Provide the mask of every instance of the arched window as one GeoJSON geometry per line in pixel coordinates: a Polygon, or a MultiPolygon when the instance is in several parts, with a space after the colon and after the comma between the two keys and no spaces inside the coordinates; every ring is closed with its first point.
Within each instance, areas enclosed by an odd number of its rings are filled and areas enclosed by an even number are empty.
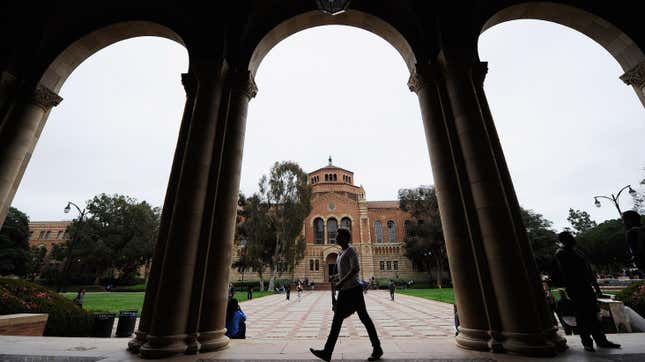
{"type": "Polygon", "coordinates": [[[390,220],[387,222],[388,236],[388,241],[392,243],[396,242],[396,226],[394,221],[390,220]]]}
{"type": "Polygon", "coordinates": [[[329,175],[327,174],[325,174],[325,181],[328,181],[329,179],[329,175]]]}
{"type": "Polygon", "coordinates": [[[334,243],[336,242],[336,238],[338,226],[337,220],[335,218],[331,218],[327,220],[327,231],[328,243],[334,243]]]}
{"type": "Polygon", "coordinates": [[[409,220],[405,220],[404,223],[404,231],[405,237],[406,239],[412,236],[411,233],[411,221],[409,220]]]}
{"type": "Polygon", "coordinates": [[[314,243],[317,244],[323,244],[324,242],[324,221],[320,218],[316,218],[314,221],[314,243]]]}
{"type": "Polygon", "coordinates": [[[345,217],[341,219],[341,222],[340,227],[350,231],[350,236],[351,234],[352,228],[351,219],[347,217],[345,217]]]}
{"type": "Polygon", "coordinates": [[[337,174],[333,174],[333,181],[337,181],[337,174]]]}
{"type": "Polygon", "coordinates": [[[382,226],[381,222],[377,220],[374,224],[374,230],[377,244],[378,243],[383,243],[383,233],[382,226]]]}

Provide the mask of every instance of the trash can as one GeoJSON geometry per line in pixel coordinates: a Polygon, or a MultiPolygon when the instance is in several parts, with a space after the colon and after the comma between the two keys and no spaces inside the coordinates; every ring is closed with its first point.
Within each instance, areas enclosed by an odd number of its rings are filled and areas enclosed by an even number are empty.
{"type": "Polygon", "coordinates": [[[119,312],[119,318],[116,331],[116,337],[129,337],[133,334],[137,318],[137,314],[138,314],[137,310],[124,310],[119,312]]]}
{"type": "Polygon", "coordinates": [[[114,313],[94,313],[94,324],[92,337],[104,337],[108,338],[112,336],[112,331],[116,314],[114,313]]]}

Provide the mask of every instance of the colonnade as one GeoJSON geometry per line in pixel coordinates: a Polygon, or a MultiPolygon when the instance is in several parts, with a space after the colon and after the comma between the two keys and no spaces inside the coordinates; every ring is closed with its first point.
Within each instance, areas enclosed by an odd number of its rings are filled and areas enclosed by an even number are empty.
{"type": "MultiPolygon", "coordinates": [[[[542,293],[538,273],[520,216],[520,210],[483,89],[486,65],[478,60],[474,52],[444,50],[431,63],[417,64],[409,80],[409,88],[418,95],[435,182],[461,324],[457,343],[466,349],[508,351],[532,355],[551,355],[567,347],[552,325],[542,293]]],[[[182,75],[186,101],[162,214],[159,236],[155,250],[139,328],[127,348],[146,358],[160,358],[180,353],[193,353],[217,350],[229,344],[224,330],[227,294],[248,103],[258,90],[247,67],[232,66],[223,58],[204,60],[192,58],[189,72],[182,75]]],[[[16,92],[16,98],[1,104],[0,146],[0,205],[6,208],[20,179],[50,109],[61,101],[60,97],[39,85],[30,92],[16,92]]]]}

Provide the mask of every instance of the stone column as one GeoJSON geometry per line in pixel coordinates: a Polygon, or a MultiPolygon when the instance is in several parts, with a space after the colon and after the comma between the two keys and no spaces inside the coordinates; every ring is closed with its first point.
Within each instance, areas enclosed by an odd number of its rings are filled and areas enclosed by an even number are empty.
{"type": "Polygon", "coordinates": [[[630,85],[634,88],[639,98],[645,107],[645,59],[637,65],[633,68],[623,74],[620,78],[625,84],[630,85]]]}
{"type": "Polygon", "coordinates": [[[555,333],[546,313],[546,302],[542,292],[536,267],[523,224],[519,215],[520,211],[501,149],[491,118],[486,116],[479,98],[483,95],[483,89],[479,93],[483,78],[480,65],[471,49],[451,49],[442,51],[439,58],[446,84],[448,100],[453,113],[459,145],[465,161],[465,169],[474,200],[474,208],[482,235],[484,250],[489,267],[493,288],[499,308],[504,350],[529,355],[553,355],[565,346],[555,333]]]}
{"type": "Polygon", "coordinates": [[[45,87],[38,86],[34,91],[29,91],[19,96],[17,102],[13,106],[11,112],[4,121],[0,133],[0,225],[3,223],[32,152],[44,124],[44,120],[51,109],[62,101],[61,97],[45,87]]]}
{"type": "Polygon", "coordinates": [[[197,85],[193,114],[187,133],[186,145],[176,186],[176,194],[172,212],[163,216],[162,223],[169,223],[164,256],[158,277],[159,281],[153,301],[151,323],[146,342],[140,349],[141,356],[147,358],[158,358],[185,352],[188,347],[187,329],[193,286],[193,281],[200,231],[207,202],[206,191],[211,180],[209,171],[213,162],[212,156],[215,145],[217,124],[222,121],[218,116],[227,67],[223,59],[205,61],[192,59],[190,73],[196,77],[197,85]]]}
{"type": "Polygon", "coordinates": [[[431,162],[452,278],[461,325],[457,343],[464,348],[482,350],[500,350],[499,326],[497,306],[488,271],[488,266],[483,253],[477,217],[472,211],[473,205],[472,195],[465,172],[464,158],[459,147],[454,122],[454,115],[448,103],[443,79],[439,68],[435,65],[418,65],[408,84],[410,89],[418,94],[431,162]]]}
{"type": "Polygon", "coordinates": [[[187,142],[188,133],[195,103],[195,96],[196,82],[193,76],[188,73],[182,75],[182,83],[186,92],[186,101],[181,123],[172,166],[164,202],[160,226],[153,256],[152,263],[147,283],[141,317],[139,322],[138,329],[135,333],[135,337],[128,344],[128,349],[134,353],[138,353],[140,348],[146,341],[146,336],[149,330],[153,315],[154,298],[157,292],[160,280],[159,279],[168,240],[168,231],[170,224],[171,218],[166,215],[173,215],[175,201],[177,194],[177,185],[179,181],[187,142]]]}
{"type": "Polygon", "coordinates": [[[240,178],[248,104],[258,91],[252,76],[247,69],[232,71],[229,80],[230,92],[226,115],[226,124],[223,130],[223,135],[221,153],[214,155],[220,165],[217,175],[217,188],[214,194],[214,209],[213,216],[209,223],[210,239],[200,319],[198,340],[201,345],[202,352],[220,349],[228,344],[228,338],[224,335],[227,300],[227,289],[231,264],[231,253],[235,231],[240,178]]]}

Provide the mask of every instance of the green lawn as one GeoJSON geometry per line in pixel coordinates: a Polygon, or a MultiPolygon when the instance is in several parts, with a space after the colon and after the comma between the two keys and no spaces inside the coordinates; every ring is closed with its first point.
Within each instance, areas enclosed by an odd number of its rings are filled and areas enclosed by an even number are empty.
{"type": "Polygon", "coordinates": [[[436,288],[432,289],[397,289],[397,293],[413,296],[419,297],[432,300],[454,304],[455,300],[454,292],[452,288],[436,288]]]}
{"type": "MultiPolygon", "coordinates": [[[[107,311],[117,313],[121,310],[129,310],[136,309],[140,314],[144,297],[144,292],[89,292],[85,294],[84,305],[83,304],[84,309],[96,311],[107,311]]],[[[236,292],[235,297],[240,301],[247,301],[247,292],[236,292]]],[[[253,292],[253,298],[259,298],[267,295],[274,294],[271,292],[253,292]]],[[[64,293],[65,297],[70,299],[74,299],[77,293],[64,293]]]]}

